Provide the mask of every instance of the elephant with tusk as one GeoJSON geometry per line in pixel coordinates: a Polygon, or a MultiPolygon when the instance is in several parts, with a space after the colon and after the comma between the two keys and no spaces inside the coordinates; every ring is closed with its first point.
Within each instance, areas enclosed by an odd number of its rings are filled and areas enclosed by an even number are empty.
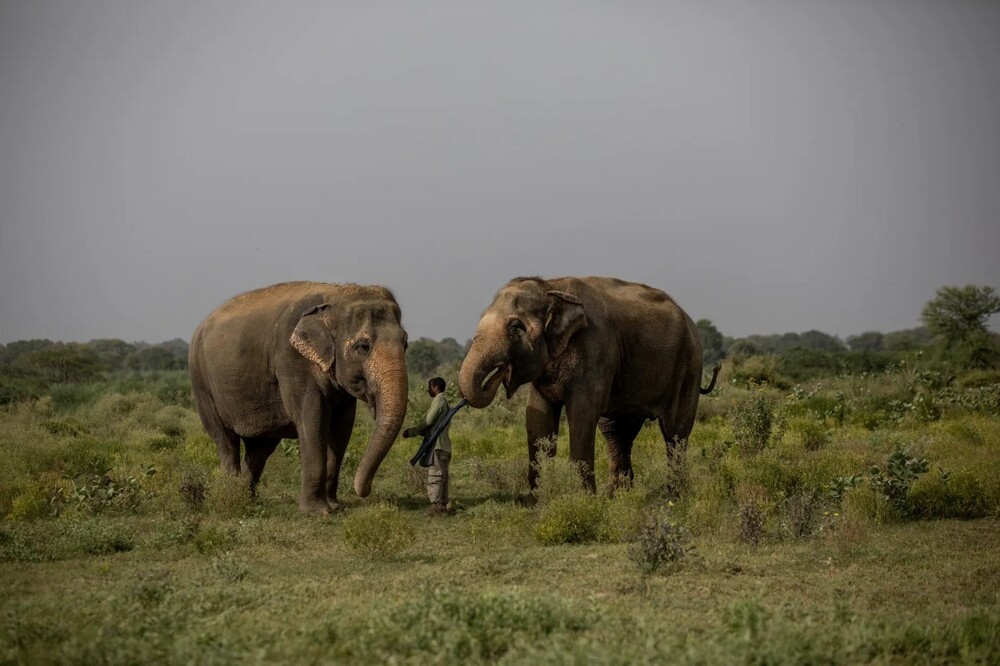
{"type": "Polygon", "coordinates": [[[399,433],[407,407],[406,332],[402,329],[400,308],[390,291],[383,287],[291,281],[238,295],[217,308],[197,327],[190,346],[189,365],[196,407],[203,425],[216,444],[222,469],[237,474],[241,472],[240,439],[244,446],[243,468],[251,491],[257,486],[266,462],[282,438],[299,438],[301,467],[300,509],[327,514],[339,509],[337,494],[340,470],[355,420],[357,399],[366,402],[374,411],[373,433],[354,477],[354,489],[359,498],[369,495],[374,474],[399,433]]]}
{"type": "Polygon", "coordinates": [[[513,279],[498,292],[482,316],[459,376],[459,388],[471,407],[482,408],[491,404],[501,384],[509,399],[522,384],[531,383],[526,416],[530,488],[536,489],[539,440],[555,440],[561,413],[565,407],[570,433],[570,458],[580,463],[585,487],[595,491],[594,466],[595,432],[600,429],[606,440],[613,486],[630,482],[634,477],[631,460],[632,443],[646,419],[657,419],[670,457],[686,441],[694,424],[699,396],[712,390],[719,370],[717,366],[708,389],[700,389],[703,359],[699,332],[691,319],[666,293],[648,286],[605,277],[565,277],[548,280],[534,277],[513,279]]]}

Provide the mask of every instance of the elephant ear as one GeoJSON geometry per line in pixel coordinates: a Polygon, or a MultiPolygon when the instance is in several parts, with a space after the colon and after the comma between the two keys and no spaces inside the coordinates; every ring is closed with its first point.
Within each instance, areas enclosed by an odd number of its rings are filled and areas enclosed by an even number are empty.
{"type": "Polygon", "coordinates": [[[546,295],[548,300],[548,306],[544,330],[550,353],[554,356],[559,356],[564,352],[571,339],[579,330],[587,325],[586,315],[582,301],[577,297],[563,291],[547,291],[546,295]]]}
{"type": "Polygon", "coordinates": [[[302,313],[298,322],[290,337],[289,342],[302,356],[316,364],[326,373],[333,367],[335,358],[335,344],[333,333],[327,325],[323,313],[330,308],[328,303],[310,308],[302,313]]]}

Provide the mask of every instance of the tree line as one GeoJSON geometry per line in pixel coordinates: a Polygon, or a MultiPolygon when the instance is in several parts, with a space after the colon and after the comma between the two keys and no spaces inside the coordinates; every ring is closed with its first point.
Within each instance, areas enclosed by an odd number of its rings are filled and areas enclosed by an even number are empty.
{"type": "MultiPolygon", "coordinates": [[[[817,330],[736,338],[725,336],[707,318],[696,322],[702,341],[706,369],[728,357],[736,365],[749,358],[770,357],[783,376],[796,381],[834,374],[873,372],[888,369],[913,352],[921,352],[930,361],[960,369],[1000,369],[1000,338],[988,329],[989,316],[1000,312],[1000,298],[992,287],[965,286],[959,287],[943,286],[921,312],[923,326],[892,332],[869,331],[843,339],[817,330]]],[[[140,342],[130,343],[117,339],[100,339],[82,343],[36,339],[0,345],[0,404],[38,396],[52,383],[84,383],[117,373],[137,373],[187,369],[188,344],[180,338],[155,344],[140,342]]],[[[410,342],[406,357],[411,380],[419,384],[435,374],[453,374],[471,345],[449,337],[436,341],[424,337],[410,342]]]]}

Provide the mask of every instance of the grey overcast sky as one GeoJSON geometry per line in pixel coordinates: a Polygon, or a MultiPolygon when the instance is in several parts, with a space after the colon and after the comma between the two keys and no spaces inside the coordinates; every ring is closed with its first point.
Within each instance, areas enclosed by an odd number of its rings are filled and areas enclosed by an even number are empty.
{"type": "Polygon", "coordinates": [[[324,2],[0,0],[0,342],[39,337],[83,341],[99,337],[154,341],[189,336],[201,318],[230,295],[276,282],[303,279],[387,284],[396,292],[410,336],[468,338],[495,291],[514,275],[613,275],[654,285],[672,294],[693,318],[709,318],[728,336],[817,329],[843,337],[869,330],[891,331],[919,325],[920,309],[941,285],[1000,284],[1000,2],[953,0],[809,0],[718,2],[324,2]]]}

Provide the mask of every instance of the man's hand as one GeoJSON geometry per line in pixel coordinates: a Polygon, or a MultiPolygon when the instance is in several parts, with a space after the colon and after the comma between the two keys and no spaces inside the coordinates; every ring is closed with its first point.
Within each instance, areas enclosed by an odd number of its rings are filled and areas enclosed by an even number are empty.
{"type": "Polygon", "coordinates": [[[415,437],[418,434],[414,428],[407,428],[402,431],[402,437],[405,438],[415,437]]]}

